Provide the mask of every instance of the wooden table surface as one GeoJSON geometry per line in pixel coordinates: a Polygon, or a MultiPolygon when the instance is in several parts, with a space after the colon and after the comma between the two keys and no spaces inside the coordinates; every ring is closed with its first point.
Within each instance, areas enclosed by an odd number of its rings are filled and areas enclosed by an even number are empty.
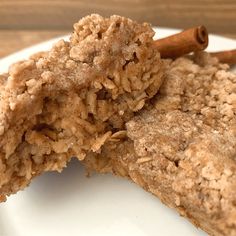
{"type": "Polygon", "coordinates": [[[69,33],[72,29],[72,24],[85,15],[93,13],[98,13],[107,16],[113,14],[117,14],[129,17],[140,22],[146,21],[158,26],[176,28],[186,28],[197,25],[204,24],[210,33],[214,33],[236,39],[236,0],[150,0],[95,0],[91,1],[83,0],[7,0],[0,0],[0,57],[3,57],[11,53],[34,44],[58,36],[69,33]]]}

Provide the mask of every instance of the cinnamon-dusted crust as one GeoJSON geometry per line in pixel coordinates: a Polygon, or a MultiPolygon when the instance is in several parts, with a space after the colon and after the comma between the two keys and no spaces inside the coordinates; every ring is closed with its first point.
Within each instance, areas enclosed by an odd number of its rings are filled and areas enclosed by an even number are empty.
{"type": "Polygon", "coordinates": [[[31,59],[17,63],[11,66],[8,73],[0,77],[1,86],[0,109],[0,197],[3,201],[6,196],[26,187],[33,177],[44,171],[54,170],[61,171],[72,156],[76,156],[82,161],[88,151],[98,152],[101,146],[115,133],[124,128],[124,123],[132,118],[135,112],[141,109],[147,100],[154,96],[162,83],[162,64],[158,51],[153,47],[153,38],[154,32],[148,24],[139,24],[126,18],[115,16],[104,18],[98,15],[92,15],[82,19],[74,25],[74,31],[68,43],[62,40],[55,44],[49,52],[34,55],[31,59]]]}
{"type": "Polygon", "coordinates": [[[235,160],[236,152],[236,74],[229,72],[227,66],[218,64],[216,60],[205,54],[199,54],[194,59],[197,63],[185,58],[180,58],[171,63],[166,73],[166,78],[160,90],[152,105],[126,124],[128,138],[107,142],[102,148],[101,154],[91,154],[83,161],[89,170],[95,170],[103,173],[110,172],[122,176],[130,178],[135,182],[158,197],[169,206],[176,209],[182,215],[190,219],[196,226],[200,227],[211,235],[220,236],[236,236],[236,164],[235,160]]]}

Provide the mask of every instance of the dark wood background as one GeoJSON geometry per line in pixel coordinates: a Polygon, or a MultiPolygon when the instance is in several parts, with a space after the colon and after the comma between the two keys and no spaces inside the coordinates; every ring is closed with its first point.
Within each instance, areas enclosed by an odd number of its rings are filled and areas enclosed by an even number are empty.
{"type": "Polygon", "coordinates": [[[236,0],[50,0],[0,0],[0,57],[5,56],[15,51],[39,42],[67,33],[71,31],[73,23],[85,15],[93,13],[98,13],[104,16],[108,16],[112,14],[117,14],[129,17],[140,22],[147,21],[157,26],[177,28],[186,28],[204,23],[211,33],[215,33],[229,37],[236,38],[236,0]]]}

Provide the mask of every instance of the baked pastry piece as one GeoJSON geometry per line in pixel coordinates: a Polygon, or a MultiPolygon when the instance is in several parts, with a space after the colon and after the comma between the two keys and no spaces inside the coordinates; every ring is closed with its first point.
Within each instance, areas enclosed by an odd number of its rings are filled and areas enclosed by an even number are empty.
{"type": "Polygon", "coordinates": [[[136,183],[159,198],[167,205],[175,209],[183,216],[187,217],[194,224],[212,235],[219,236],[232,236],[236,235],[236,122],[236,74],[227,71],[227,66],[218,64],[216,60],[205,54],[199,54],[194,58],[195,62],[185,58],[180,58],[172,62],[166,72],[167,76],[153,104],[126,124],[127,130],[127,138],[110,140],[103,146],[101,154],[91,154],[83,161],[89,170],[95,170],[102,173],[111,172],[117,175],[130,178],[136,183]]]}
{"type": "Polygon", "coordinates": [[[153,45],[153,38],[154,32],[148,24],[139,24],[123,17],[115,16],[104,18],[98,15],[92,15],[82,19],[74,25],[74,32],[68,42],[62,40],[55,44],[49,52],[34,55],[31,59],[16,63],[10,67],[9,73],[1,76],[0,120],[0,197],[3,201],[7,195],[14,193],[28,185],[32,178],[44,171],[54,170],[61,171],[72,156],[77,156],[81,161],[88,151],[97,152],[107,139],[115,133],[119,136],[123,134],[117,132],[124,129],[124,123],[132,118],[134,113],[142,108],[147,100],[154,96],[158,90],[163,80],[162,64],[159,53],[153,45]]]}

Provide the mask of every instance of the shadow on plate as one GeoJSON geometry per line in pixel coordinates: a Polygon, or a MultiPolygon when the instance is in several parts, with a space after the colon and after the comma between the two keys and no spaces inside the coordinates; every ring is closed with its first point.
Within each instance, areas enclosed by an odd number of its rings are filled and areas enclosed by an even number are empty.
{"type": "Polygon", "coordinates": [[[35,179],[27,190],[28,193],[26,197],[40,204],[46,201],[50,201],[54,205],[64,204],[76,195],[86,193],[86,189],[96,187],[96,178],[93,178],[94,176],[87,178],[85,169],[79,161],[75,158],[73,158],[66,168],[61,173],[55,172],[49,172],[45,173],[41,176],[37,177],[35,179]],[[92,177],[93,181],[90,181],[92,177]]]}

